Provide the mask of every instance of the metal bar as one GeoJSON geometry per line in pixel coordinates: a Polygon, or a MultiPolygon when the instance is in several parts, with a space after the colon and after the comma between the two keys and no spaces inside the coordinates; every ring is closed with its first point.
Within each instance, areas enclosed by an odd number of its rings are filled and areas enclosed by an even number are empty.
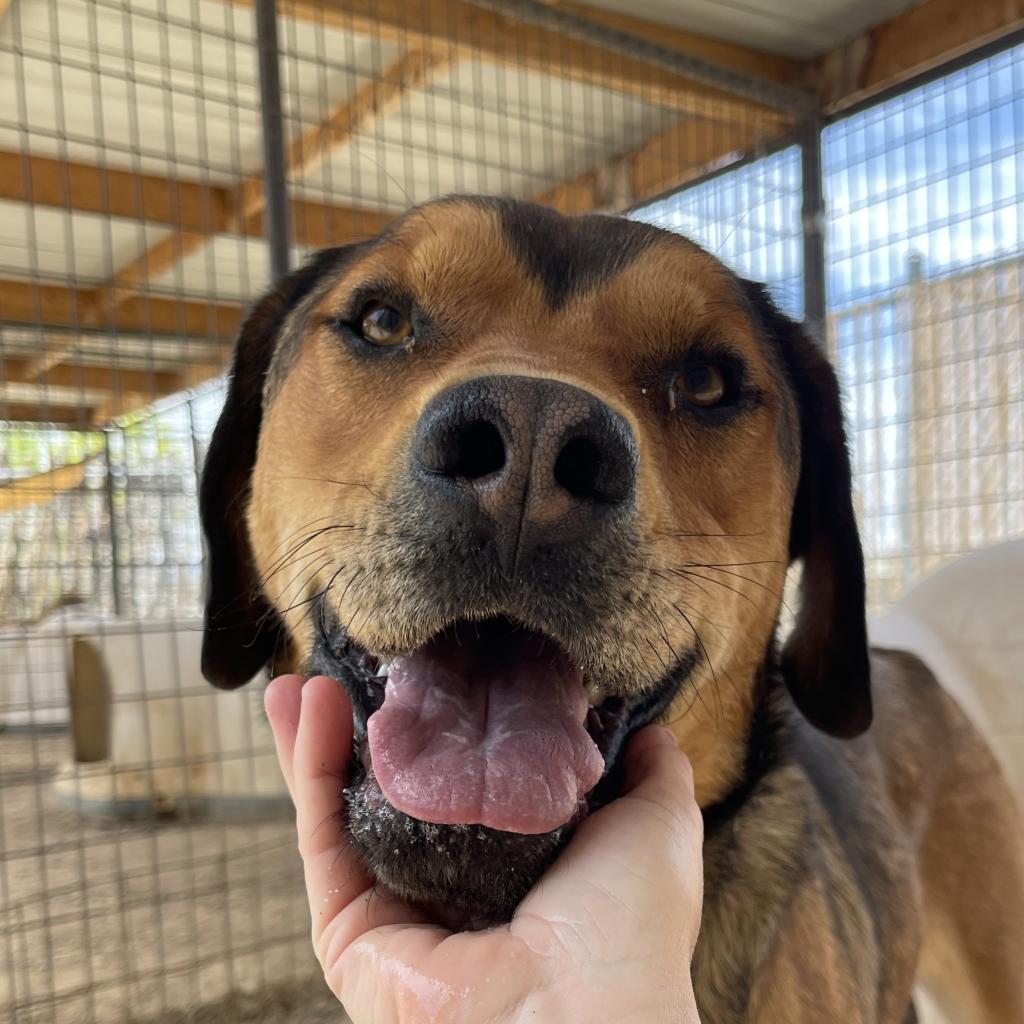
{"type": "Polygon", "coordinates": [[[105,464],[105,489],[109,521],[111,549],[112,581],[112,596],[115,615],[120,618],[124,613],[123,600],[120,581],[120,563],[118,525],[114,496],[113,460],[111,454],[110,439],[114,428],[108,428],[103,431],[105,464]]]}
{"type": "Polygon", "coordinates": [[[800,138],[802,165],[802,211],[804,322],[814,338],[824,347],[826,343],[827,304],[826,297],[825,210],[822,171],[821,148],[822,121],[820,117],[816,116],[807,119],[801,127],[800,138]]]}
{"type": "Polygon", "coordinates": [[[543,0],[473,0],[476,6],[512,15],[521,20],[548,26],[565,35],[585,40],[607,49],[631,56],[744,98],[787,112],[807,114],[818,109],[820,103],[813,93],[768,80],[759,76],[724,67],[707,60],[683,53],[631,34],[593,21],[576,13],[553,6],[543,0]]]}
{"type": "Polygon", "coordinates": [[[273,282],[277,282],[288,273],[290,260],[288,210],[280,81],[276,7],[275,0],[256,0],[255,5],[259,67],[266,206],[265,224],[270,253],[271,275],[273,282]]]}

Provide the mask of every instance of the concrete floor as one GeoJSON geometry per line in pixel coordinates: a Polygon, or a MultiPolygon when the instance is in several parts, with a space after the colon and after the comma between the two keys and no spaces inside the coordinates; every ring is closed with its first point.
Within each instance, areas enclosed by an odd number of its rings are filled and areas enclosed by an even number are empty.
{"type": "Polygon", "coordinates": [[[0,1023],[5,1024],[117,1024],[121,1022],[187,1022],[310,1024],[340,1020],[339,1008],[326,991],[309,945],[307,912],[291,820],[234,823],[172,820],[126,823],[81,816],[57,807],[50,782],[69,748],[66,734],[0,733],[0,1023]]]}

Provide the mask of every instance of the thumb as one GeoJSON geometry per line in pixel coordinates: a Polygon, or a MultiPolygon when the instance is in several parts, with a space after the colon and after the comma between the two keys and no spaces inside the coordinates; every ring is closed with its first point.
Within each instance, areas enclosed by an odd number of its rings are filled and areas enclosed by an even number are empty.
{"type": "Polygon", "coordinates": [[[520,909],[554,918],[585,910],[585,916],[599,928],[586,928],[586,946],[604,934],[620,953],[627,934],[635,949],[658,944],[688,958],[696,941],[702,897],[702,819],[693,794],[693,777],[690,763],[666,728],[655,726],[642,729],[624,750],[626,783],[623,795],[583,821],[569,845],[520,909]]]}
{"type": "Polygon", "coordinates": [[[694,784],[692,767],[686,755],[680,750],[676,738],[669,728],[661,725],[652,725],[639,730],[628,742],[623,754],[626,780],[622,796],[632,795],[638,788],[641,796],[669,806],[678,806],[684,795],[687,806],[694,801],[694,784]]]}

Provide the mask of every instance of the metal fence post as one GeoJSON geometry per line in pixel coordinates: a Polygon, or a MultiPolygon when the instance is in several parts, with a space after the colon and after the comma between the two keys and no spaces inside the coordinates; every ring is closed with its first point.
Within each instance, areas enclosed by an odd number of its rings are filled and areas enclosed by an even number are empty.
{"type": "Polygon", "coordinates": [[[118,532],[118,518],[115,497],[114,464],[111,452],[111,436],[116,427],[111,426],[103,430],[105,465],[105,493],[109,523],[109,529],[111,548],[113,608],[116,616],[122,617],[125,611],[120,576],[120,540],[118,532]]]}
{"type": "Polygon", "coordinates": [[[255,6],[259,65],[265,193],[266,197],[266,232],[269,246],[272,282],[277,282],[288,273],[290,260],[289,241],[289,216],[283,146],[283,123],[281,99],[276,7],[275,0],[256,0],[255,6]]]}
{"type": "Polygon", "coordinates": [[[800,140],[802,163],[802,218],[804,281],[804,320],[812,335],[824,346],[826,342],[826,327],[825,208],[822,173],[821,144],[822,122],[820,117],[814,116],[804,122],[800,130],[800,140]]]}

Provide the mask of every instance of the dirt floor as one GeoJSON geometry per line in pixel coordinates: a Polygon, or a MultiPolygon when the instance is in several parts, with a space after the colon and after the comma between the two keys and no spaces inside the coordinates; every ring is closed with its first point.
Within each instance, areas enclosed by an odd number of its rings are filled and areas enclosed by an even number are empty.
{"type": "Polygon", "coordinates": [[[306,1024],[345,1020],[323,985],[309,946],[307,913],[290,820],[233,823],[174,819],[128,823],[83,816],[56,806],[50,781],[69,748],[66,734],[0,733],[0,1022],[15,1024],[184,1024],[188,1022],[306,1024]]]}

